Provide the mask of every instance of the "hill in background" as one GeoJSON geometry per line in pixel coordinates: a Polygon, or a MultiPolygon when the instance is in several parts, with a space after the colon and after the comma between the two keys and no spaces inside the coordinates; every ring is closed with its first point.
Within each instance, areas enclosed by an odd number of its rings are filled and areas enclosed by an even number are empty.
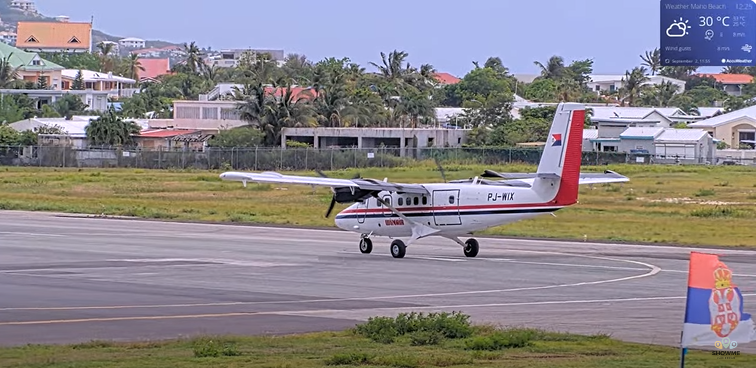
{"type": "MultiPolygon", "coordinates": [[[[16,32],[17,23],[20,21],[56,21],[56,19],[42,14],[29,12],[14,8],[10,6],[12,0],[0,0],[0,19],[2,22],[0,28],[6,31],[16,32]]],[[[110,35],[98,30],[93,29],[92,33],[93,49],[100,41],[116,41],[131,36],[116,36],[110,35]]],[[[160,48],[168,46],[182,46],[182,44],[158,40],[146,40],[146,48],[160,48]]],[[[82,19],[72,21],[79,22],[88,20],[82,19]]]]}

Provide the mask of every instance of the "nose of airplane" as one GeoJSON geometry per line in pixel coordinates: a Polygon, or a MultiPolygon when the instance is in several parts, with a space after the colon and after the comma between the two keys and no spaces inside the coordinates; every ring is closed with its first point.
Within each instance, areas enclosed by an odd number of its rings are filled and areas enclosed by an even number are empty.
{"type": "Polygon", "coordinates": [[[343,230],[353,230],[351,227],[351,221],[348,220],[343,213],[343,211],[337,213],[334,219],[334,222],[337,227],[343,230]]]}

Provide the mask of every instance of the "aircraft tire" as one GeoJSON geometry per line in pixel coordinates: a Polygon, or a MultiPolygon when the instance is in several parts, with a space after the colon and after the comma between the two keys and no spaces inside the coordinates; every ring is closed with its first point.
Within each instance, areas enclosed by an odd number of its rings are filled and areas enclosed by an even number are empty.
{"type": "Polygon", "coordinates": [[[371,252],[373,247],[372,244],[372,240],[368,238],[361,238],[359,246],[361,253],[366,254],[372,253],[371,252]]]}
{"type": "Polygon", "coordinates": [[[479,251],[479,244],[477,240],[473,238],[469,238],[465,243],[465,247],[463,248],[465,256],[468,257],[476,257],[479,251]]]}
{"type": "Polygon", "coordinates": [[[395,258],[402,258],[405,256],[406,252],[406,248],[405,244],[401,240],[397,239],[391,243],[391,248],[390,248],[392,256],[395,258]]]}

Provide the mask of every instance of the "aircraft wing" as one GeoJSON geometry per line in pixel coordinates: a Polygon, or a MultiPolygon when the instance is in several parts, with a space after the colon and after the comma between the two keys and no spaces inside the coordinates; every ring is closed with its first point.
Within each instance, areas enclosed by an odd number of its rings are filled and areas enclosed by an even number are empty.
{"type": "Polygon", "coordinates": [[[429,195],[429,191],[422,185],[416,184],[395,183],[384,181],[380,181],[373,179],[343,179],[288,175],[284,175],[276,172],[253,173],[249,172],[225,172],[220,175],[221,180],[238,181],[242,181],[246,186],[246,182],[273,183],[324,186],[335,188],[338,187],[346,187],[371,191],[383,191],[420,194],[429,195]]]}

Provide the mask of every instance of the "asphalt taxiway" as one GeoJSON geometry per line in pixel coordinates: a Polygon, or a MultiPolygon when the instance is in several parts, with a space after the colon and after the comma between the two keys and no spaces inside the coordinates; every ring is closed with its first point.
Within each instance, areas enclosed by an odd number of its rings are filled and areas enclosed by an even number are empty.
{"type": "MultiPolygon", "coordinates": [[[[95,339],[122,340],[162,339],[197,334],[280,334],[349,328],[371,316],[417,311],[462,310],[476,321],[584,333],[607,333],[622,340],[670,345],[678,345],[683,318],[690,248],[479,238],[481,250],[477,258],[466,258],[457,244],[442,238],[426,238],[408,247],[405,259],[391,258],[388,238],[373,238],[373,254],[361,254],[358,249],[358,235],[340,231],[85,218],[3,210],[0,214],[0,344],[71,343],[95,339]]],[[[735,273],[735,281],[744,293],[747,312],[756,312],[756,251],[708,250],[719,254],[735,273]]],[[[741,352],[752,349],[741,344],[741,352]]]]}

